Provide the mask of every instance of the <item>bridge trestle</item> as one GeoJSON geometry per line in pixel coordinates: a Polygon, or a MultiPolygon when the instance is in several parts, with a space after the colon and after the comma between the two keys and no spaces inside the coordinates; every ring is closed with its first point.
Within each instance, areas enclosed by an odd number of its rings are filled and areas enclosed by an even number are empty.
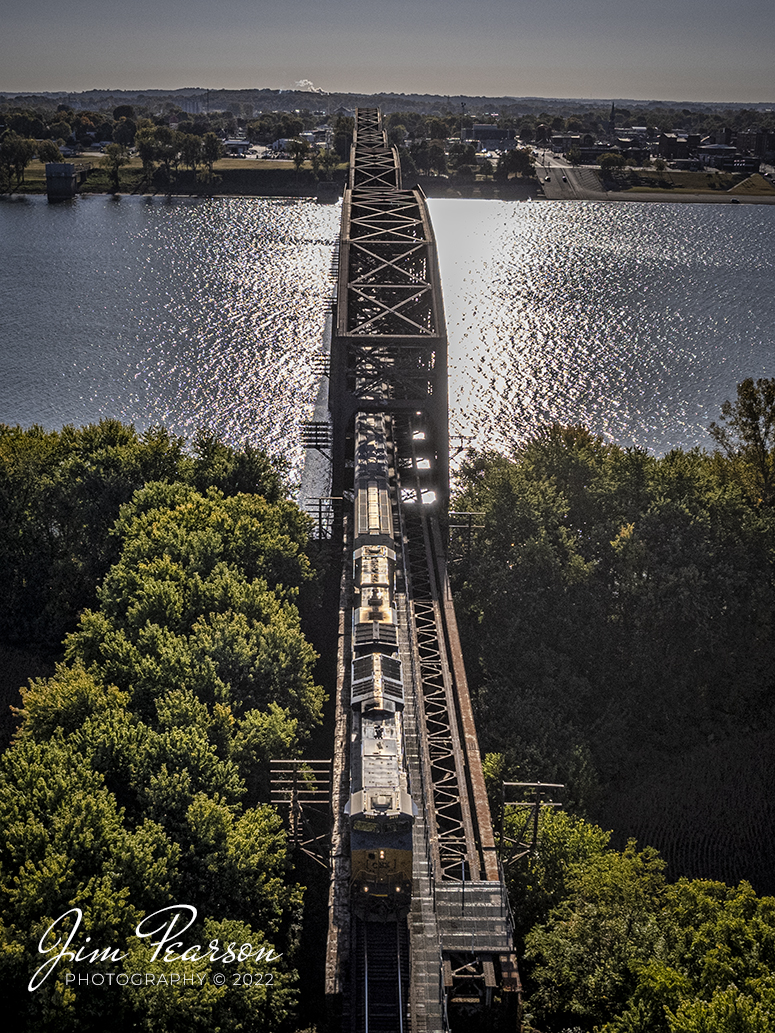
{"type": "MultiPolygon", "coordinates": [[[[396,603],[405,698],[404,725],[412,796],[419,810],[413,832],[413,885],[409,932],[411,986],[408,1011],[393,1027],[437,1033],[468,1027],[467,1020],[456,1026],[455,1014],[488,1008],[498,994],[519,1006],[519,986],[508,902],[498,860],[444,556],[443,533],[449,495],[449,463],[446,330],[435,242],[424,194],[402,188],[397,150],[388,145],[378,110],[357,111],[348,185],[344,198],[331,349],[329,404],[332,422],[332,496],[347,498],[352,487],[353,423],[356,412],[384,412],[389,418],[390,477],[395,527],[399,528],[404,562],[397,566],[396,603]]],[[[326,994],[343,1005],[343,1020],[336,1026],[351,1033],[361,1028],[362,1003],[356,1001],[355,986],[364,967],[355,955],[362,938],[349,911],[348,823],[342,816],[348,781],[351,636],[348,611],[353,561],[345,544],[342,586],[338,666],[333,869],[326,994]]],[[[344,539],[351,522],[344,516],[344,539]]]]}
{"type": "Polygon", "coordinates": [[[446,507],[449,489],[448,476],[447,342],[435,241],[424,196],[420,190],[402,190],[397,151],[388,145],[378,111],[358,110],[351,156],[350,184],[344,195],[338,268],[339,272],[331,347],[330,404],[333,426],[333,496],[348,488],[346,469],[350,451],[347,443],[354,414],[359,411],[406,413],[423,422],[439,501],[446,507]]]}

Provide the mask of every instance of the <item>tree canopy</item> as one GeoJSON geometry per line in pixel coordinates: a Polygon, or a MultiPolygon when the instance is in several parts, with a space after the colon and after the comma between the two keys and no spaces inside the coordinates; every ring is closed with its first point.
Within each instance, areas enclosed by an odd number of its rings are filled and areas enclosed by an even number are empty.
{"type": "MultiPolygon", "coordinates": [[[[673,451],[662,457],[608,443],[582,427],[548,426],[508,455],[471,453],[460,471],[455,508],[475,515],[467,547],[453,553],[453,586],[480,738],[491,788],[508,779],[566,783],[567,814],[543,812],[537,852],[509,866],[509,889],[524,961],[528,1030],[609,1033],[766,1033],[775,1030],[775,897],[758,896],[747,880],[733,886],[706,876],[708,867],[721,864],[725,846],[703,822],[700,806],[707,786],[712,810],[730,815],[751,878],[772,893],[771,777],[757,796],[754,766],[760,762],[754,742],[768,743],[775,728],[772,706],[775,604],[775,511],[772,482],[775,459],[775,380],[745,380],[710,429],[718,451],[673,451]],[[662,840],[689,844],[668,863],[652,847],[612,850],[612,836],[579,816],[603,812],[617,792],[627,802],[630,827],[644,818],[632,814],[635,789],[655,793],[662,840]],[[718,743],[741,757],[742,784],[706,767],[718,743]],[[668,811],[662,783],[681,757],[693,778],[675,787],[682,807],[668,811]]],[[[505,833],[519,839],[518,817],[506,807],[505,833]]]]}
{"type": "Polygon", "coordinates": [[[613,777],[631,751],[681,738],[689,727],[699,736],[767,708],[775,659],[769,628],[775,614],[772,573],[773,509],[752,503],[720,454],[674,451],[659,459],[641,450],[607,444],[584,429],[554,426],[520,448],[511,458],[492,454],[472,455],[462,468],[456,508],[483,513],[483,526],[458,568],[456,593],[478,705],[480,733],[488,746],[506,754],[525,773],[547,780],[574,768],[573,754],[580,746],[591,751],[600,778],[613,777]]]}
{"type": "Polygon", "coordinates": [[[651,847],[640,851],[633,841],[621,852],[609,847],[609,834],[577,817],[546,811],[541,815],[538,851],[511,868],[512,903],[524,936],[525,960],[522,969],[527,991],[526,1030],[577,1030],[616,1033],[769,1033],[775,1028],[775,897],[758,897],[745,881],[734,887],[707,880],[681,878],[671,884],[664,877],[664,862],[651,847]]]}
{"type": "Polygon", "coordinates": [[[0,601],[0,640],[10,643],[43,643],[56,646],[75,625],[78,613],[95,602],[96,587],[119,554],[119,540],[110,532],[121,508],[146,481],[182,482],[204,491],[213,485],[229,496],[241,492],[255,493],[275,503],[285,491],[283,470],[254,448],[231,449],[206,432],[198,434],[187,451],[182,440],[157,427],[138,435],[134,428],[110,419],[94,425],[48,432],[39,427],[24,429],[0,424],[0,563],[5,574],[5,590],[0,601]]]}
{"type": "Polygon", "coordinates": [[[95,427],[52,434],[7,429],[1,438],[8,500],[15,500],[16,541],[52,537],[58,546],[35,560],[46,579],[36,598],[43,603],[78,560],[83,580],[59,615],[61,627],[88,598],[53,677],[34,680],[23,692],[18,737],[0,761],[0,820],[5,834],[0,849],[0,981],[14,1029],[52,1031],[152,1028],[277,1030],[291,1013],[297,996],[294,957],[302,891],[288,876],[289,861],[281,819],[269,804],[269,758],[295,755],[321,718],[323,695],[312,676],[315,653],[303,636],[296,601],[313,574],[305,552],[308,520],[284,495],[282,472],[260,452],[232,450],[204,433],[189,453],[160,429],[138,437],[132,429],[108,421],[95,427]],[[67,974],[85,969],[66,956],[32,994],[26,984],[45,959],[37,946],[52,921],[77,907],[93,943],[120,949],[109,971],[169,973],[169,965],[154,962],[134,931],[143,916],[176,904],[197,909],[189,943],[234,942],[274,948],[273,984],[233,990],[208,978],[219,966],[212,958],[186,964],[209,980],[200,996],[179,987],[164,995],[128,987],[102,997],[67,984],[67,974]]]}

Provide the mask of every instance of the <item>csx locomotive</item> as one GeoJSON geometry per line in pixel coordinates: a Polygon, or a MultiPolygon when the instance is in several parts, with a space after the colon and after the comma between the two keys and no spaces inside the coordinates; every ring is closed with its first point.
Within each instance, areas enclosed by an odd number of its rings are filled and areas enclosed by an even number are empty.
{"type": "Polygon", "coordinates": [[[351,699],[351,781],[348,808],[350,826],[352,897],[356,913],[370,917],[395,915],[410,904],[412,874],[412,827],[416,811],[411,799],[405,758],[403,724],[404,693],[395,603],[396,544],[391,509],[385,415],[359,413],[355,422],[353,580],[351,699]]]}

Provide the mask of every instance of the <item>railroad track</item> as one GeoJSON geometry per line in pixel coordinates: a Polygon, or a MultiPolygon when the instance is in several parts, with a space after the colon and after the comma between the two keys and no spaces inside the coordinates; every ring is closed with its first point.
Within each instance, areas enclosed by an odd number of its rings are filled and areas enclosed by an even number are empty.
{"type": "Polygon", "coordinates": [[[355,1008],[352,1012],[352,1033],[408,1033],[409,963],[409,944],[406,920],[401,918],[398,922],[368,922],[355,918],[353,922],[355,1008]]]}

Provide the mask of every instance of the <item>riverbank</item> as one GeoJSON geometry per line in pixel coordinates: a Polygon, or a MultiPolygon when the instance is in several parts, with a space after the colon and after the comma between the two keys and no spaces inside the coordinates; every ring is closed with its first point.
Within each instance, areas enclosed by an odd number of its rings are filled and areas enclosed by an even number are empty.
{"type": "MultiPolygon", "coordinates": [[[[134,158],[119,170],[119,190],[115,191],[107,170],[102,166],[103,156],[84,153],[71,159],[76,164],[91,164],[91,169],[85,182],[79,192],[83,194],[167,194],[197,196],[223,195],[227,196],[300,197],[317,196],[319,189],[341,196],[348,172],[344,166],[334,170],[329,180],[322,180],[309,168],[296,169],[291,161],[276,160],[245,160],[226,158],[214,163],[212,179],[205,178],[202,173],[182,168],[172,171],[168,186],[161,179],[158,171],[149,181],[138,158],[134,158]]],[[[35,159],[27,167],[23,184],[13,193],[46,194],[45,166],[35,159]]]]}
{"type": "MultiPolygon", "coordinates": [[[[456,198],[498,200],[583,200],[679,203],[738,203],[775,204],[775,185],[759,174],[712,173],[642,170],[617,170],[605,177],[597,167],[562,167],[563,176],[555,174],[549,178],[514,178],[504,181],[482,178],[468,183],[452,177],[419,175],[404,180],[405,188],[419,186],[429,198],[456,198]]],[[[149,183],[137,158],[120,170],[120,194],[202,196],[317,197],[321,200],[334,201],[341,197],[347,180],[347,169],[343,166],[333,171],[329,180],[322,180],[309,168],[295,169],[292,162],[274,159],[257,161],[226,158],[215,163],[212,180],[208,182],[188,169],[178,169],[169,190],[157,181],[149,183]]],[[[94,165],[81,192],[85,194],[114,193],[106,170],[101,167],[101,158],[85,154],[73,160],[93,161],[94,165]]],[[[42,194],[46,192],[45,167],[35,160],[28,167],[22,187],[15,194],[42,194]]]]}
{"type": "Polygon", "coordinates": [[[580,200],[676,203],[769,204],[775,203],[775,186],[761,174],[727,173],[713,170],[693,171],[638,169],[617,169],[604,173],[596,167],[584,166],[548,165],[541,171],[545,174],[541,182],[543,196],[550,200],[580,200]]]}

